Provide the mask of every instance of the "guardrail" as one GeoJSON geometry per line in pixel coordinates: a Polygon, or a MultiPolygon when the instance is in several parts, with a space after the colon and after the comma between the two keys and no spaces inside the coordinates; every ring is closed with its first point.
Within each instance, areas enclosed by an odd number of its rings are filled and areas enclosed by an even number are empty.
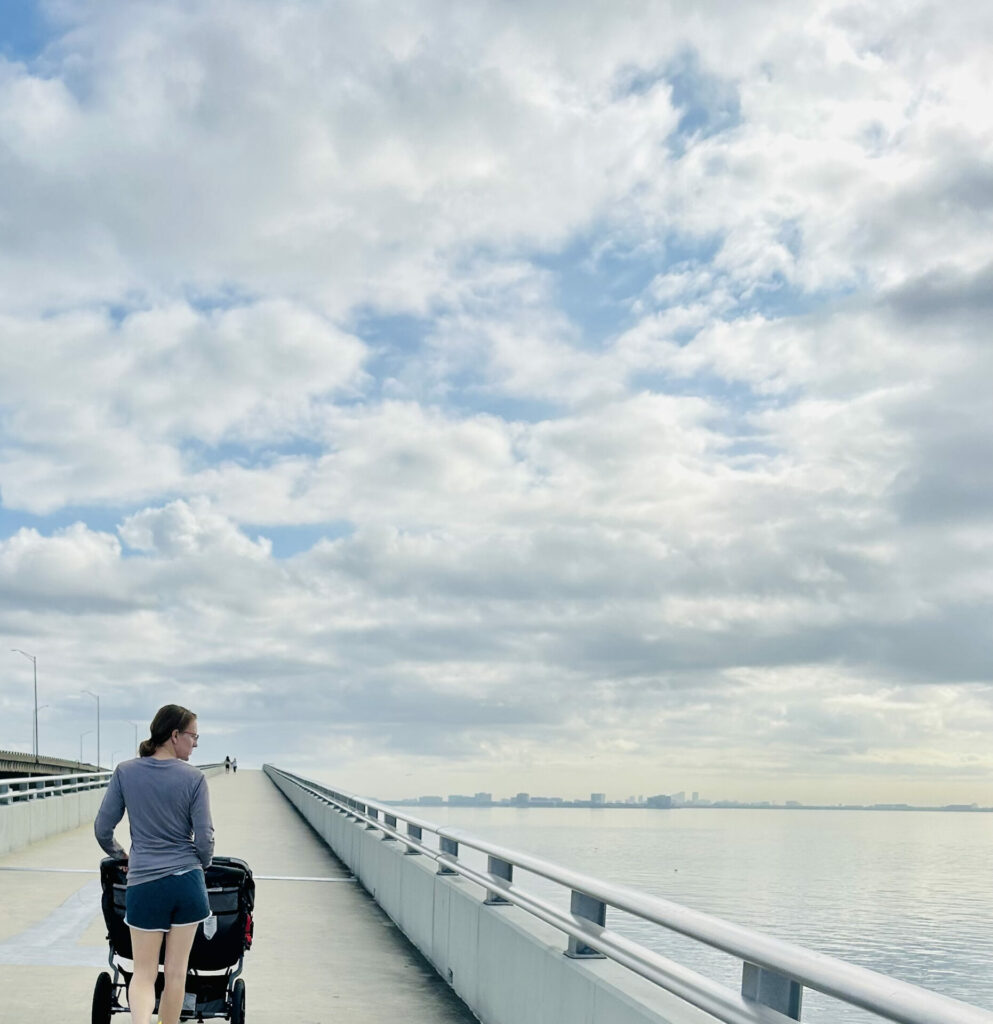
{"type": "MultiPolygon", "coordinates": [[[[80,772],[55,776],[28,776],[0,779],[0,806],[106,787],[112,774],[108,769],[94,772],[80,772]]],[[[195,766],[202,771],[223,766],[221,762],[195,766]]]]}
{"type": "Polygon", "coordinates": [[[105,788],[112,773],[108,771],[75,773],[55,776],[28,776],[11,778],[0,780],[0,806],[32,800],[64,795],[94,789],[105,788]]]}
{"type": "Polygon", "coordinates": [[[806,987],[899,1024],[993,1024],[993,1013],[875,972],[644,893],[568,869],[538,857],[475,837],[461,829],[442,826],[380,803],[264,765],[267,774],[276,774],[367,828],[381,830],[383,840],[403,843],[408,854],[427,856],[438,863],[438,874],[457,874],[485,888],[485,903],[494,906],[513,904],[568,936],[564,955],[578,959],[607,957],[726,1024],[775,1024],[800,1019],[803,991],[806,987]],[[607,907],[627,913],[734,956],[742,961],[741,990],[739,994],[606,927],[607,907]],[[570,894],[569,913],[514,883],[515,867],[547,879],[570,894]],[[487,856],[486,871],[467,864],[460,854],[462,846],[487,856]],[[436,837],[437,847],[425,842],[425,833],[436,837]]]}

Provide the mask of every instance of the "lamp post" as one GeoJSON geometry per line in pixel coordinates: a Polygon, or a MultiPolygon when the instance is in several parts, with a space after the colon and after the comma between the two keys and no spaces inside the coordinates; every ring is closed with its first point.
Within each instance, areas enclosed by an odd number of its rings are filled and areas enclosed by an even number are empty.
{"type": "Polygon", "coordinates": [[[98,695],[89,690],[83,689],[81,692],[89,695],[96,700],[97,714],[97,765],[98,771],[101,767],[100,760],[100,699],[98,695]]]}
{"type": "Polygon", "coordinates": [[[80,743],[79,764],[81,767],[83,755],[83,740],[85,736],[92,734],[93,730],[89,730],[80,734],[80,743]]]}
{"type": "Polygon", "coordinates": [[[130,722],[134,729],[134,755],[138,757],[138,731],[139,727],[138,723],[133,723],[135,722],[131,721],[130,722]]]}
{"type": "Polygon", "coordinates": [[[33,747],[34,759],[37,763],[39,755],[38,732],[38,706],[37,683],[37,658],[20,649],[11,649],[13,653],[20,653],[27,658],[33,663],[34,671],[34,709],[33,732],[33,747]]]}

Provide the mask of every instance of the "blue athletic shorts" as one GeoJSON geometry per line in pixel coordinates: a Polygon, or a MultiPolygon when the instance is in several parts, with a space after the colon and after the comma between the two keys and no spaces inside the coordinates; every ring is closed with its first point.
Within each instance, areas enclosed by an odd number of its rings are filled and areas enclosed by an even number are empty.
{"type": "Polygon", "coordinates": [[[168,932],[172,926],[198,923],[210,917],[210,911],[203,870],[198,868],[180,874],[126,887],[126,909],[125,924],[138,930],[168,932]]]}

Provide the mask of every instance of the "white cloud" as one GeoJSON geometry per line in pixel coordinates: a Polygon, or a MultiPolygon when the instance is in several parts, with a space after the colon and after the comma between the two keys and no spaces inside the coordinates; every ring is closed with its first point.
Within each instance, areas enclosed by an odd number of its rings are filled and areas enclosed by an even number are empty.
{"type": "Polygon", "coordinates": [[[269,554],[270,546],[265,540],[253,542],[244,536],[231,521],[213,511],[207,502],[201,499],[190,503],[180,500],[159,509],[147,509],[128,517],[119,528],[120,536],[130,548],[168,558],[184,558],[223,551],[239,557],[264,558],[269,554]]]}
{"type": "Polygon", "coordinates": [[[22,529],[0,542],[0,572],[9,585],[15,583],[27,593],[36,595],[95,594],[102,591],[104,595],[115,594],[113,577],[120,554],[120,543],[111,535],[91,531],[82,523],[77,523],[48,538],[31,529],[22,529]]]}
{"type": "Polygon", "coordinates": [[[360,389],[364,345],[313,313],[284,301],[270,301],[224,310],[199,313],[183,302],[131,314],[118,325],[105,315],[78,311],[36,321],[23,317],[0,318],[5,343],[0,350],[0,401],[7,412],[6,440],[0,444],[0,467],[6,503],[44,513],[65,504],[129,502],[180,489],[196,458],[183,450],[188,443],[211,447],[226,443],[273,445],[310,434],[320,403],[360,389]]]}
{"type": "Polygon", "coordinates": [[[898,798],[930,772],[947,780],[949,798],[991,802],[979,725],[989,721],[990,357],[989,11],[927,4],[605,4],[456,7],[252,2],[107,4],[80,1],[57,6],[64,30],[36,59],[0,61],[0,512],[0,631],[13,645],[41,651],[51,678],[91,684],[133,717],[166,685],[248,751],[356,772],[353,787],[392,791],[399,767],[464,788],[493,788],[492,773],[510,757],[535,776],[589,790],[593,776],[635,790],[646,773],[682,765],[741,797],[796,772],[898,798]],[[360,759],[371,743],[396,753],[360,759]]]}

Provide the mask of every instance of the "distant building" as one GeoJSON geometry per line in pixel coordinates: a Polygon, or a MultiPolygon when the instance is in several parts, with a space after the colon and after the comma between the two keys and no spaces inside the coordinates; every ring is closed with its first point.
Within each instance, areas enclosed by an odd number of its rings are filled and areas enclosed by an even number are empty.
{"type": "Polygon", "coordinates": [[[515,806],[529,806],[531,801],[530,794],[524,792],[520,792],[511,800],[511,804],[515,806]]]}
{"type": "Polygon", "coordinates": [[[647,802],[647,807],[667,809],[673,806],[672,796],[660,794],[648,797],[647,802]]]}
{"type": "Polygon", "coordinates": [[[490,806],[493,802],[491,793],[486,793],[480,792],[473,795],[453,794],[448,796],[448,802],[449,806],[490,806]]]}
{"type": "Polygon", "coordinates": [[[699,801],[699,794],[697,790],[692,793],[692,803],[697,804],[699,801]]]}
{"type": "Polygon", "coordinates": [[[681,806],[685,804],[685,791],[681,791],[671,795],[672,806],[681,806]]]}
{"type": "Polygon", "coordinates": [[[606,797],[605,793],[597,793],[595,792],[591,794],[590,800],[592,805],[603,805],[606,801],[606,797]]]}
{"type": "Polygon", "coordinates": [[[441,806],[445,803],[441,796],[429,795],[423,795],[418,798],[418,804],[425,806],[441,806]]]}
{"type": "Polygon", "coordinates": [[[553,797],[531,796],[529,801],[529,805],[535,807],[561,806],[564,802],[562,797],[553,797]]]}

